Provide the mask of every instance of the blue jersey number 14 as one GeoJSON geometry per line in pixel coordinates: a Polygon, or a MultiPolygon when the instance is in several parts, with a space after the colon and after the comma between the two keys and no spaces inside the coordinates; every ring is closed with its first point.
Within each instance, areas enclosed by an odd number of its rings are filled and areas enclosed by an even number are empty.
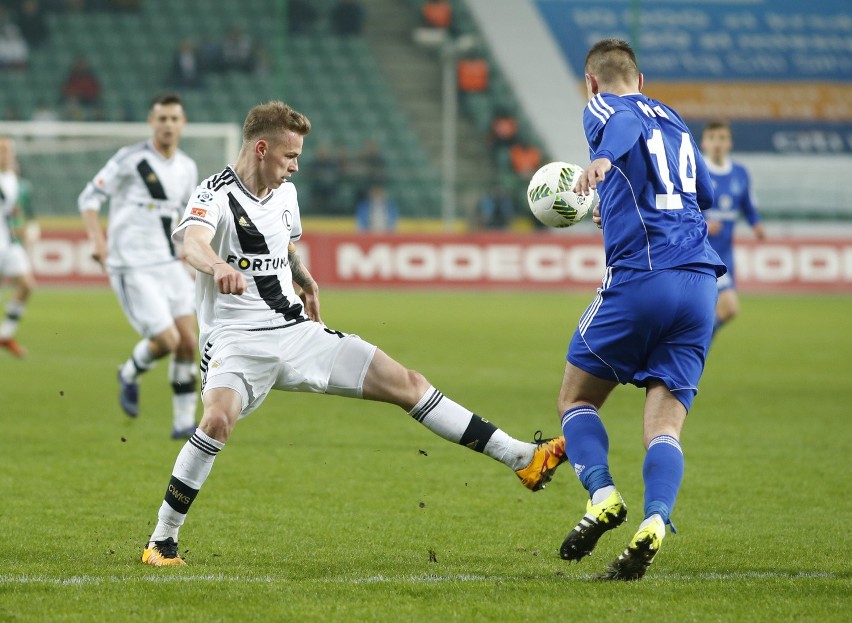
{"type": "Polygon", "coordinates": [[[669,210],[683,209],[681,193],[696,193],[696,159],[690,136],[686,131],[682,133],[677,166],[679,183],[676,188],[671,175],[662,132],[658,129],[653,129],[651,136],[646,142],[649,151],[654,157],[660,178],[665,186],[666,194],[656,194],[656,209],[669,210]]]}

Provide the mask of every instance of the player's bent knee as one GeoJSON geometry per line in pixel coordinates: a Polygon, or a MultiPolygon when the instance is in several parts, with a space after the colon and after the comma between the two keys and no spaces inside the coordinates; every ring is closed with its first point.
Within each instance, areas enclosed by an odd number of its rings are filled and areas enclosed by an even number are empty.
{"type": "Polygon", "coordinates": [[[176,358],[180,360],[194,360],[197,350],[197,343],[193,336],[182,336],[174,351],[176,358]]]}
{"type": "Polygon", "coordinates": [[[235,424],[235,420],[232,421],[223,410],[216,408],[206,410],[198,427],[207,435],[219,441],[225,442],[229,437],[235,424]]]}
{"type": "Polygon", "coordinates": [[[717,308],[717,316],[723,323],[731,320],[739,313],[739,305],[737,297],[732,290],[727,290],[720,294],[719,302],[717,308]]]}
{"type": "Polygon", "coordinates": [[[151,340],[160,353],[172,353],[176,351],[180,342],[180,335],[176,327],[173,324],[172,326],[152,337],[151,340]]]}
{"type": "Polygon", "coordinates": [[[430,385],[428,380],[419,372],[407,368],[381,351],[377,350],[365,378],[363,388],[363,398],[394,404],[408,410],[412,408],[428,389],[430,385]]]}
{"type": "Polygon", "coordinates": [[[411,391],[413,396],[417,396],[416,400],[419,400],[431,385],[430,383],[423,374],[415,370],[408,369],[406,370],[407,376],[407,384],[411,391]]]}

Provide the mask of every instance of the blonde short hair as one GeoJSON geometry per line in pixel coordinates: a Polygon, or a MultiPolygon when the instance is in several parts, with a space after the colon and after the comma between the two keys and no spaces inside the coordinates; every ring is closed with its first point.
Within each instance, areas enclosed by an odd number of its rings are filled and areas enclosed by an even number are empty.
{"type": "Polygon", "coordinates": [[[286,131],[291,131],[303,136],[311,132],[311,124],[307,117],[281,101],[271,101],[254,107],[249,112],[243,125],[243,139],[246,143],[260,139],[272,139],[286,131]]]}

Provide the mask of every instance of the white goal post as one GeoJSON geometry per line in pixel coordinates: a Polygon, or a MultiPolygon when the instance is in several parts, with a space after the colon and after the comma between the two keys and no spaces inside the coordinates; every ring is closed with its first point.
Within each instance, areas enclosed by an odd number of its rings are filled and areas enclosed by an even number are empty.
{"type": "MultiPolygon", "coordinates": [[[[86,184],[118,149],[126,145],[147,140],[151,135],[151,127],[145,123],[84,122],[0,122],[0,135],[14,138],[22,176],[31,182],[33,189],[32,205],[36,216],[77,214],[76,199],[86,184]]],[[[221,170],[227,164],[235,161],[241,142],[241,129],[237,124],[217,123],[189,123],[183,130],[180,148],[197,162],[200,180],[221,170]]]]}

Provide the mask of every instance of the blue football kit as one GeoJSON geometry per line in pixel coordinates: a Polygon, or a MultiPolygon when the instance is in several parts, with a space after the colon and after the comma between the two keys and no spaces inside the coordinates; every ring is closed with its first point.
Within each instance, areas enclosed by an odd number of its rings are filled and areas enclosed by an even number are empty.
{"type": "Polygon", "coordinates": [[[714,190],[715,199],[713,207],[704,213],[707,220],[721,221],[721,231],[714,235],[709,236],[710,243],[728,268],[727,274],[719,277],[718,286],[720,291],[735,287],[733,242],[735,225],[741,213],[752,227],[760,221],[756,206],[756,202],[751,192],[749,176],[744,166],[728,161],[719,167],[708,162],[709,171],[714,190]]]}
{"type": "Polygon", "coordinates": [[[599,94],[590,99],[583,118],[591,159],[608,158],[613,166],[598,187],[607,270],[597,296],[584,313],[569,345],[568,361],[596,377],[645,387],[650,379],[660,379],[689,410],[694,399],[712,336],[718,292],[715,280],[726,273],[725,265],[708,240],[706,223],[701,211],[713,207],[713,189],[709,171],[685,123],[674,110],[639,93],[627,95],[599,94]]]}

